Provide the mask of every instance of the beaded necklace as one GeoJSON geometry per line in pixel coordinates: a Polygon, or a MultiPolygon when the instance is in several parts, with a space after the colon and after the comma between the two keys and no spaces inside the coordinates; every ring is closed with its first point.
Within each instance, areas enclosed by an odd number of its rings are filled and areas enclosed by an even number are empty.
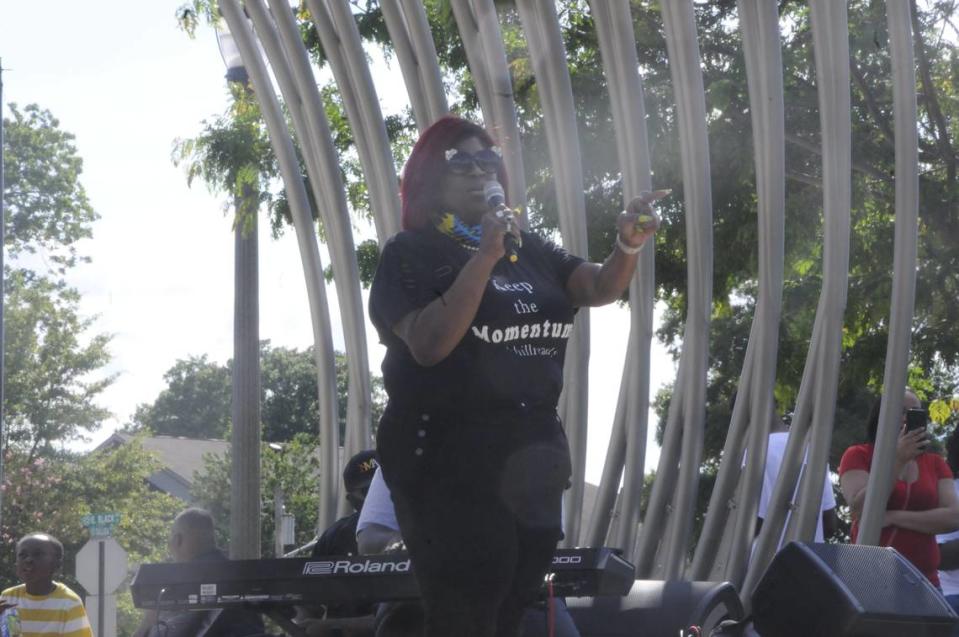
{"type": "Polygon", "coordinates": [[[461,246],[470,251],[478,251],[481,235],[481,224],[469,225],[464,222],[457,216],[452,213],[443,213],[438,219],[435,225],[438,231],[452,239],[461,246]]]}

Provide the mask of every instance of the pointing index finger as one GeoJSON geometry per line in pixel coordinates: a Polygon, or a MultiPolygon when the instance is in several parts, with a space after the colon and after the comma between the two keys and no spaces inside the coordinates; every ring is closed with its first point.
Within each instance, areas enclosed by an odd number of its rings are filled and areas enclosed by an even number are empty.
{"type": "Polygon", "coordinates": [[[638,198],[644,203],[648,204],[658,200],[662,199],[672,193],[671,189],[660,189],[662,190],[650,191],[644,191],[639,193],[638,198]]]}

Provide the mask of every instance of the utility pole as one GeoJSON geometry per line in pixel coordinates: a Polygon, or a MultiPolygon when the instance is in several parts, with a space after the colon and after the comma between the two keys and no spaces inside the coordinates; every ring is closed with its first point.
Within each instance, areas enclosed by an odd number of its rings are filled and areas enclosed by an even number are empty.
{"type": "MultiPolygon", "coordinates": [[[[256,559],[260,557],[260,515],[261,437],[258,287],[258,194],[253,186],[246,183],[234,197],[235,218],[234,319],[234,349],[232,382],[230,558],[235,559],[256,559]]],[[[226,77],[228,83],[241,85],[248,95],[251,91],[249,78],[232,36],[222,23],[216,30],[218,45],[227,70],[226,77]]]]}
{"type": "Polygon", "coordinates": [[[231,531],[230,554],[233,559],[256,559],[260,557],[260,481],[261,469],[260,446],[261,442],[258,289],[258,251],[256,193],[252,187],[245,186],[235,199],[234,353],[232,376],[232,423],[231,446],[232,465],[231,496],[231,531]]]}

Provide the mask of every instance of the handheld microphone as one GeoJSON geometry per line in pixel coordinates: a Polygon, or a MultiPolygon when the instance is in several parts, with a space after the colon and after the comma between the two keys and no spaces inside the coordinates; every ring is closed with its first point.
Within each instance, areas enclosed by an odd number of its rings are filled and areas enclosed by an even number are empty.
{"type": "Polygon", "coordinates": [[[483,189],[485,198],[488,206],[492,209],[498,208],[500,206],[505,205],[505,193],[501,184],[495,180],[490,180],[485,183],[483,189]]]}
{"type": "MultiPolygon", "coordinates": [[[[484,194],[487,204],[490,209],[494,209],[505,208],[505,193],[501,184],[495,180],[490,180],[485,183],[483,188],[484,194]]],[[[508,232],[504,238],[504,243],[509,261],[514,264],[518,261],[517,244],[515,236],[508,232]]]]}

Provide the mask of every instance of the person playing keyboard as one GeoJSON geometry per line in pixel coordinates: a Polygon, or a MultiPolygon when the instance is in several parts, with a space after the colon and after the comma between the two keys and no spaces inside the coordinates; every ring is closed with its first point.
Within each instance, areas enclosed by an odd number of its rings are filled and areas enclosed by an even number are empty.
{"type": "MultiPolygon", "coordinates": [[[[140,624],[132,637],[245,637],[258,637],[265,635],[263,622],[258,614],[240,609],[217,610],[210,611],[183,611],[157,614],[155,610],[144,611],[140,624]]],[[[216,546],[214,519],[208,511],[198,508],[188,508],[176,516],[172,525],[168,546],[171,561],[176,563],[203,562],[217,563],[227,561],[228,557],[216,546]]]]}

